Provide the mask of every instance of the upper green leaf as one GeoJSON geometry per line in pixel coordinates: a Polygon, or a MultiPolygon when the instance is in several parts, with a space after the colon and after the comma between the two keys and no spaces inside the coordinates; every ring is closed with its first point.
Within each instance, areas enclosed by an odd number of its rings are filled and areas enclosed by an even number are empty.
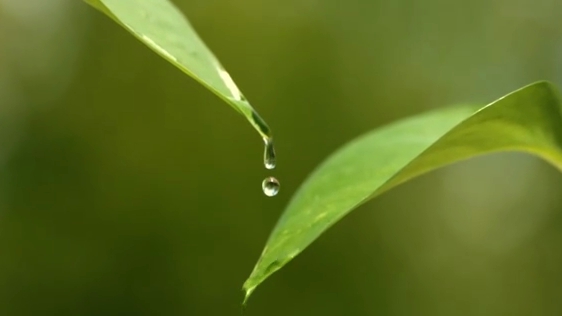
{"type": "Polygon", "coordinates": [[[562,106],[556,89],[549,83],[539,82],[520,89],[478,110],[473,106],[447,108],[400,121],[369,133],[349,143],[330,157],[307,179],[294,196],[273,231],[254,270],[244,285],[247,300],[254,289],[269,276],[295,257],[331,226],[356,207],[392,188],[417,176],[443,166],[482,154],[501,151],[520,151],[539,156],[552,164],[562,171],[562,106]]]}
{"type": "Polygon", "coordinates": [[[188,21],[174,5],[169,0],[148,0],[136,1],[114,0],[84,0],[89,4],[110,17],[162,57],[196,80],[214,93],[240,113],[245,116],[253,126],[264,139],[271,138],[270,131],[267,125],[252,107],[215,56],[200,38],[188,21]]]}

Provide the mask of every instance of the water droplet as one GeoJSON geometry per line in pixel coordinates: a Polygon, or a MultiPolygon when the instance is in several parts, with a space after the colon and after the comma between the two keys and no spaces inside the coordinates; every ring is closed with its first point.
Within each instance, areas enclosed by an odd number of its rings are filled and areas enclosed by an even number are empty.
{"type": "Polygon", "coordinates": [[[272,177],[267,177],[269,178],[264,179],[262,183],[262,187],[263,191],[266,196],[272,197],[278,194],[280,188],[280,184],[278,180],[276,178],[272,177]]]}
{"type": "Polygon", "coordinates": [[[272,138],[266,138],[264,137],[265,146],[264,155],[264,164],[266,169],[274,169],[276,166],[276,156],[272,138]]]}

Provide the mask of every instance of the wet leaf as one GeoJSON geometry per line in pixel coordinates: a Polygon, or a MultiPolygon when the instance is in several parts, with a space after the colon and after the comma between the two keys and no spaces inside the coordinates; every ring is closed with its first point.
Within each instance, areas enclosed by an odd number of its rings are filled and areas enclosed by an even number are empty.
{"type": "Polygon", "coordinates": [[[253,272],[243,287],[246,293],[245,302],[259,284],[299,254],[324,232],[351,211],[369,200],[398,185],[427,172],[469,158],[498,151],[514,151],[525,152],[542,158],[562,171],[562,108],[559,96],[555,88],[547,82],[539,82],[520,89],[482,108],[472,106],[450,107],[403,120],[373,131],[349,143],[334,153],[313,172],[296,193],[276,225],[253,272]]]}
{"type": "Polygon", "coordinates": [[[218,96],[246,118],[264,139],[271,137],[269,128],[265,122],[252,107],[215,56],[198,35],[187,19],[174,4],[167,0],[149,0],[135,1],[113,0],[84,0],[89,4],[108,16],[162,57],[193,78],[218,96]]]}

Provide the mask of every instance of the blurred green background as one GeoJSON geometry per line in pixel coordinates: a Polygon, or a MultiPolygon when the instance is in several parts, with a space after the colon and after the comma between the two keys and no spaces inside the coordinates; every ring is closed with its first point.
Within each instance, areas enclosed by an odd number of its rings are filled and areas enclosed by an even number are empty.
{"type": "MultiPolygon", "coordinates": [[[[291,195],[319,162],[344,143],[373,128],[430,109],[462,103],[486,103],[535,80],[548,79],[562,86],[562,2],[555,0],[484,0],[462,1],[430,0],[287,0],[283,1],[175,0],[273,130],[278,154],[278,168],[271,173],[262,167],[262,140],[239,114],[132,37],[118,25],[78,0],[0,0],[0,315],[240,315],[241,285],[252,269],[271,230],[291,195]],[[281,181],[280,195],[267,199],[260,190],[263,177],[275,174],[281,181]]],[[[484,157],[457,164],[410,182],[353,212],[258,289],[250,300],[246,315],[562,315],[562,176],[546,163],[527,155],[508,153],[484,157]]]]}

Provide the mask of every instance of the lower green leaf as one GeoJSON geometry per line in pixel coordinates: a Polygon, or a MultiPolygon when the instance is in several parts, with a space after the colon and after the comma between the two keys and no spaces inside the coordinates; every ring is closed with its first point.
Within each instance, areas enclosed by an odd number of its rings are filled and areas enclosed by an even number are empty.
{"type": "Polygon", "coordinates": [[[471,106],[447,108],[400,121],[369,133],[349,143],[331,156],[307,179],[294,196],[274,229],[255,268],[243,287],[246,294],[245,302],[257,286],[273,273],[281,268],[301,252],[330,227],[358,206],[390,189],[415,177],[440,167],[476,156],[499,151],[516,151],[529,153],[542,158],[562,171],[562,108],[559,96],[555,88],[547,82],[538,82],[516,91],[482,108],[471,106]]]}

